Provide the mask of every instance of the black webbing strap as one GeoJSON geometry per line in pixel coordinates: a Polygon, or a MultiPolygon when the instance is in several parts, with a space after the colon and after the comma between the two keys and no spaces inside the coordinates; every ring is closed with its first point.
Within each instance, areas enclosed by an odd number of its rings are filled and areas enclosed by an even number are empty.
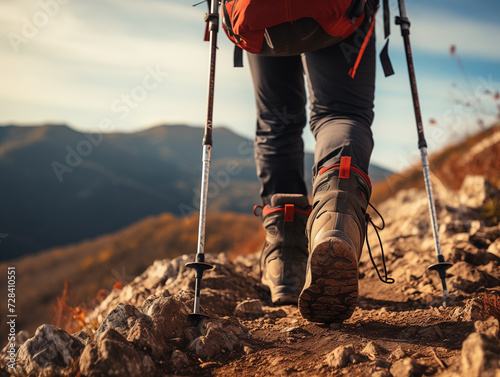
{"type": "Polygon", "coordinates": [[[383,7],[384,29],[384,38],[387,40],[380,54],[380,59],[384,73],[385,77],[390,76],[394,74],[394,70],[390,59],[388,51],[389,44],[389,40],[388,38],[390,34],[390,15],[389,0],[383,0],[383,7]]]}
{"type": "Polygon", "coordinates": [[[384,73],[385,77],[391,76],[395,73],[389,56],[388,49],[389,44],[389,40],[388,38],[380,54],[380,59],[384,73]]]}
{"type": "Polygon", "coordinates": [[[388,0],[383,0],[383,6],[384,26],[384,38],[386,39],[389,37],[390,33],[390,11],[389,4],[388,0]]]}
{"type": "Polygon", "coordinates": [[[243,49],[236,45],[234,47],[233,63],[234,67],[243,67],[243,49]]]}

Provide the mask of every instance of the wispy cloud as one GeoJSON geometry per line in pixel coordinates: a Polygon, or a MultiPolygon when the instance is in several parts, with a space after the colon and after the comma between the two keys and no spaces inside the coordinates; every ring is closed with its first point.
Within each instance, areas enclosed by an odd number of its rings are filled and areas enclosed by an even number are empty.
{"type": "Polygon", "coordinates": [[[135,0],[105,0],[111,5],[115,7],[114,9],[121,8],[133,15],[142,14],[147,17],[149,17],[153,14],[166,20],[174,18],[178,20],[202,24],[202,17],[200,17],[206,9],[206,5],[200,5],[199,9],[192,6],[196,1],[191,4],[189,1],[184,0],[180,2],[159,0],[143,0],[139,2],[135,0]]]}

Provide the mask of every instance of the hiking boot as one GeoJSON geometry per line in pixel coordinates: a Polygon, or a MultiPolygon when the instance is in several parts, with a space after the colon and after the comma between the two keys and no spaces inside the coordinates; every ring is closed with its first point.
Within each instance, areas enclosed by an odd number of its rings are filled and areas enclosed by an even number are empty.
{"type": "Polygon", "coordinates": [[[350,165],[350,157],[342,157],[340,164],[321,169],[314,181],[313,188],[314,205],[307,224],[307,233],[309,241],[309,254],[305,284],[299,298],[299,310],[304,319],[315,322],[333,322],[342,321],[350,317],[355,309],[358,297],[358,264],[361,254],[366,232],[365,215],[371,193],[371,184],[368,176],[359,169],[350,165]]]}
{"type": "Polygon", "coordinates": [[[270,290],[272,304],[297,304],[299,294],[304,284],[306,267],[308,255],[307,248],[307,238],[305,232],[306,223],[311,207],[306,196],[298,194],[274,194],[271,199],[271,206],[256,206],[253,211],[257,216],[256,209],[261,207],[263,224],[266,232],[266,240],[260,257],[261,279],[262,284],[270,290]]]}

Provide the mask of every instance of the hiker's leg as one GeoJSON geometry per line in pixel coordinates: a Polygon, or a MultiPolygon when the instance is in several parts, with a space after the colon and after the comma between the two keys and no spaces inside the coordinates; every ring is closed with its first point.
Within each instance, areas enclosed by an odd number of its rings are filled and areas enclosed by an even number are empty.
{"type": "Polygon", "coordinates": [[[310,92],[311,110],[311,128],[316,139],[313,191],[313,207],[306,226],[309,245],[309,255],[305,284],[299,298],[299,309],[303,317],[312,321],[322,322],[341,321],[350,317],[356,308],[358,295],[358,265],[365,237],[365,213],[371,193],[371,186],[367,173],[373,142],[370,126],[373,118],[374,81],[375,73],[375,52],[373,39],[369,42],[354,79],[348,76],[351,63],[343,52],[349,44],[355,42],[356,35],[340,44],[305,55],[304,59],[310,92]],[[333,165],[341,162],[342,171],[333,165]]]}
{"type": "Polygon", "coordinates": [[[304,283],[305,271],[308,256],[305,229],[307,218],[310,211],[304,180],[304,158],[302,132],[306,122],[305,106],[306,102],[305,88],[302,65],[300,56],[284,57],[266,57],[249,54],[250,66],[254,83],[257,109],[257,126],[255,142],[255,157],[258,176],[261,182],[262,214],[263,225],[266,231],[266,239],[260,258],[262,284],[270,290],[271,301],[275,304],[296,304],[304,283]]]}
{"type": "Polygon", "coordinates": [[[270,57],[248,54],[254,86],[257,110],[257,127],[255,141],[255,157],[257,169],[257,173],[261,183],[261,197],[264,204],[270,204],[272,195],[276,193],[290,193],[307,195],[306,187],[304,181],[304,158],[302,132],[306,122],[306,113],[305,108],[306,98],[302,64],[300,56],[282,57],[270,57]]]}
{"type": "Polygon", "coordinates": [[[321,166],[330,166],[340,162],[341,156],[351,156],[353,164],[368,174],[368,167],[373,145],[371,126],[374,116],[373,111],[375,72],[375,42],[373,34],[366,48],[354,78],[349,77],[348,73],[356,58],[356,54],[351,53],[351,46],[359,46],[363,35],[355,32],[352,36],[339,44],[320,50],[305,54],[303,58],[308,81],[309,97],[311,105],[310,124],[313,134],[316,138],[314,177],[321,166]]]}

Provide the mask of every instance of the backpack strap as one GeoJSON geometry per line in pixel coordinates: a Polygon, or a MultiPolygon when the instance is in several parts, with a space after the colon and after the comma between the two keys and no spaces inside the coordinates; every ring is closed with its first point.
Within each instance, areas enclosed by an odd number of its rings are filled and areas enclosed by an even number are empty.
{"type": "MultiPolygon", "coordinates": [[[[234,35],[228,11],[226,6],[227,0],[221,0],[221,6],[223,14],[223,24],[226,31],[229,36],[238,39],[238,36],[234,35]]],[[[243,67],[243,50],[239,46],[235,44],[234,46],[233,61],[233,67],[243,67]]]]}
{"type": "Polygon", "coordinates": [[[222,0],[221,2],[221,6],[223,14],[223,24],[225,29],[230,37],[234,37],[234,33],[232,27],[231,22],[228,11],[226,6],[227,0],[222,0]]]}
{"type": "Polygon", "coordinates": [[[362,16],[364,11],[365,11],[366,0],[356,0],[352,1],[349,7],[346,12],[346,15],[348,19],[350,19],[352,24],[356,23],[357,18],[362,16]]]}

